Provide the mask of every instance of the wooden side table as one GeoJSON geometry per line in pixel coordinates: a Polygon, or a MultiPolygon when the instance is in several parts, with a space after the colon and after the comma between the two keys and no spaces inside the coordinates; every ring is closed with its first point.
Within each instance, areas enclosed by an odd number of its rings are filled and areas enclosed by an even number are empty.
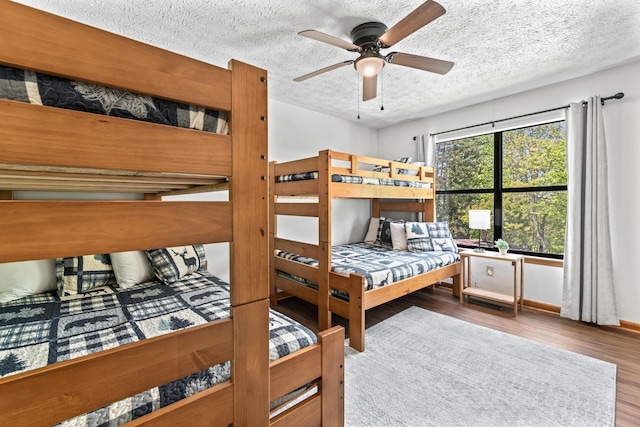
{"type": "Polygon", "coordinates": [[[523,275],[524,255],[510,254],[501,255],[497,252],[488,251],[482,252],[476,252],[472,250],[464,250],[459,252],[462,263],[462,288],[460,294],[460,302],[463,303],[465,295],[481,298],[513,305],[514,313],[514,317],[517,317],[518,309],[519,304],[521,312],[523,308],[523,275]],[[485,289],[471,286],[471,260],[473,257],[510,262],[513,268],[513,293],[509,294],[501,292],[492,291],[485,289]]]}

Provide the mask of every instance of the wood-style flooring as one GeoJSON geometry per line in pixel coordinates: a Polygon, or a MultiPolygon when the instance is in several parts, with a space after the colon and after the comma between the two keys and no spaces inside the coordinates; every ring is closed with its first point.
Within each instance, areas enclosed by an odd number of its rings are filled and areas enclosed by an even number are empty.
{"type": "MultiPolygon", "coordinates": [[[[458,299],[453,297],[450,289],[438,287],[434,290],[422,290],[366,311],[366,324],[367,328],[412,306],[417,306],[477,324],[610,362],[617,365],[616,409],[616,427],[640,426],[640,334],[620,328],[598,326],[564,319],[555,314],[527,308],[514,319],[512,310],[508,307],[498,309],[477,304],[460,304],[458,299]]],[[[279,302],[275,309],[317,331],[317,310],[315,306],[295,298],[289,298],[279,302]]],[[[334,315],[332,324],[347,326],[347,321],[334,315]]]]}

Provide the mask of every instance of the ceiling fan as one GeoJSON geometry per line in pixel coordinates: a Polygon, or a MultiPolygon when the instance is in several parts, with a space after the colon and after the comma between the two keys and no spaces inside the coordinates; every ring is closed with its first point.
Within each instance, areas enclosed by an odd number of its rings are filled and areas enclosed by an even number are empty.
{"type": "Polygon", "coordinates": [[[360,54],[357,59],[344,61],[301,76],[294,79],[295,82],[300,82],[347,65],[353,64],[358,73],[363,76],[363,102],[377,97],[377,77],[386,63],[399,65],[445,75],[454,66],[453,62],[412,54],[397,52],[392,52],[384,56],[380,53],[381,49],[389,48],[424,26],[441,16],[446,12],[443,6],[432,0],[428,0],[388,30],[385,24],[378,22],[369,22],[358,25],[351,32],[351,42],[314,30],[305,30],[297,34],[360,54]]]}

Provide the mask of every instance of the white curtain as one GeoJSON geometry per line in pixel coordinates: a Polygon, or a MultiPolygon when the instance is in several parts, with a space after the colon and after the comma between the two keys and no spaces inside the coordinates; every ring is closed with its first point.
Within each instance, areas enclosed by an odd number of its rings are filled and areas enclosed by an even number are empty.
{"type": "Polygon", "coordinates": [[[419,135],[414,138],[417,144],[417,161],[424,162],[426,166],[435,167],[435,140],[434,136],[419,135]]]}
{"type": "Polygon", "coordinates": [[[568,197],[567,225],[565,243],[563,290],[561,316],[576,320],[604,325],[619,325],[619,321],[614,287],[609,219],[608,187],[606,146],[600,97],[590,97],[588,102],[571,103],[567,112],[567,151],[568,197]]]}

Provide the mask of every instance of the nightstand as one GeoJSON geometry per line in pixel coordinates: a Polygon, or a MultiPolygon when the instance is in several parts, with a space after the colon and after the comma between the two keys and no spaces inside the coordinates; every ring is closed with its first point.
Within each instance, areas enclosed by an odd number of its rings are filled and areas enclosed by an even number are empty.
{"type": "Polygon", "coordinates": [[[499,302],[512,305],[514,310],[514,317],[517,317],[518,309],[519,304],[521,312],[523,308],[523,274],[524,256],[522,255],[508,253],[502,256],[497,252],[488,251],[482,252],[476,252],[472,250],[464,250],[459,252],[462,263],[462,288],[460,294],[460,302],[463,303],[465,295],[499,302]],[[513,293],[509,294],[501,292],[492,291],[482,288],[472,287],[471,274],[471,258],[482,258],[511,263],[513,270],[513,293]]]}

